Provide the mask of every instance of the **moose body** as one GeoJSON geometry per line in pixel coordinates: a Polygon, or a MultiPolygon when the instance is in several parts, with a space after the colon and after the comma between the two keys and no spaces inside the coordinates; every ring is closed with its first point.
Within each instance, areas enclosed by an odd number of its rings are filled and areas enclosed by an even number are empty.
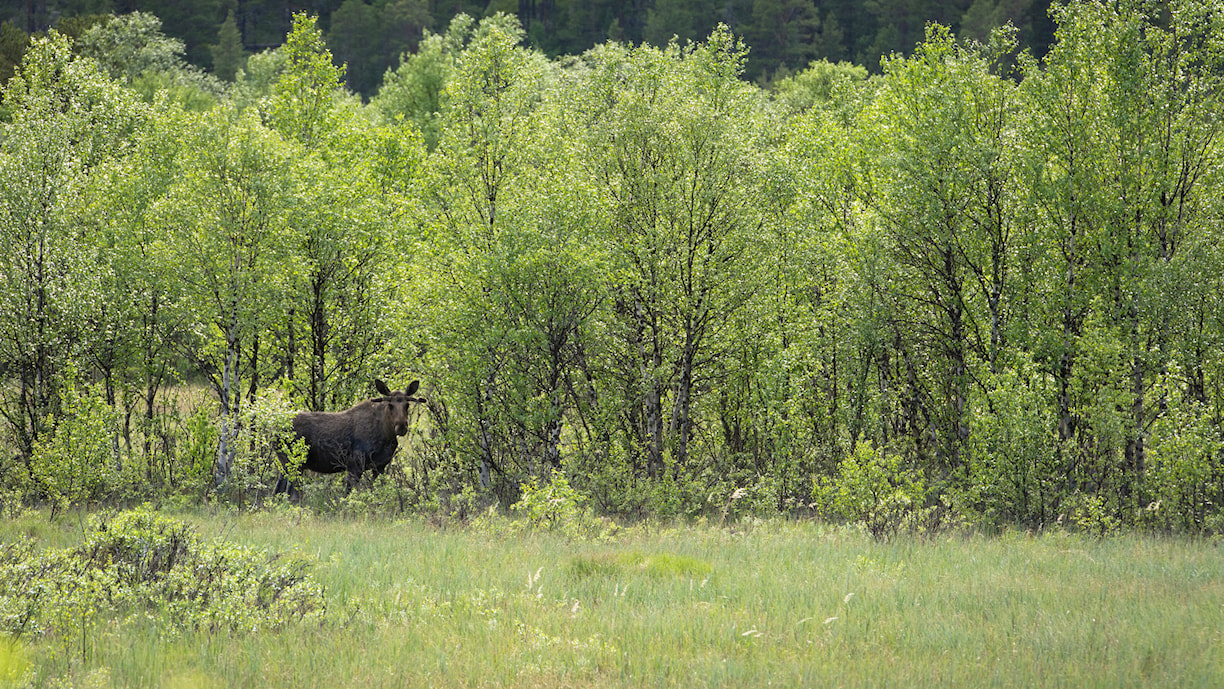
{"type": "MultiPolygon", "coordinates": [[[[412,381],[404,391],[391,391],[382,380],[376,380],[376,388],[382,397],[366,400],[342,412],[300,412],[294,418],[292,424],[295,436],[305,442],[307,452],[303,468],[325,474],[347,472],[346,487],[350,490],[357,485],[364,471],[369,470],[375,479],[382,473],[393,457],[398,446],[398,437],[405,435],[408,429],[408,409],[411,404],[425,399],[412,397],[419,387],[419,381],[412,381]]],[[[283,476],[277,483],[276,493],[291,489],[287,481],[283,476]]],[[[281,456],[282,465],[287,459],[281,456]]]]}

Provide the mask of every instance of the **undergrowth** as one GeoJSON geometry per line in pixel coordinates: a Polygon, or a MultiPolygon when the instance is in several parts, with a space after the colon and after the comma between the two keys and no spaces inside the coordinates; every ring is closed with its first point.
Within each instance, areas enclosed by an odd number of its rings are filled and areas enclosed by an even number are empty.
{"type": "Polygon", "coordinates": [[[313,579],[310,561],[220,540],[202,541],[190,525],[147,508],[91,517],[86,541],[77,547],[41,550],[32,538],[22,535],[0,546],[0,631],[14,639],[37,637],[59,645],[65,654],[86,660],[91,652],[96,630],[151,622],[164,634],[173,635],[187,631],[257,631],[275,629],[305,619],[322,617],[325,607],[322,587],[313,579]]]}

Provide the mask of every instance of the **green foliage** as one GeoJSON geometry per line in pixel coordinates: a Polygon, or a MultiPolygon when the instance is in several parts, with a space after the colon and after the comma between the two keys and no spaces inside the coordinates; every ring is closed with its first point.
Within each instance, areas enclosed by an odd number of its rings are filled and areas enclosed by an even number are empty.
{"type": "Polygon", "coordinates": [[[414,301],[435,306],[413,315],[410,328],[442,346],[429,350],[430,364],[440,387],[454,391],[456,403],[437,427],[449,433],[450,448],[478,470],[505,504],[514,501],[518,481],[561,467],[559,448],[569,420],[567,412],[582,398],[578,360],[590,316],[601,296],[598,272],[601,253],[591,244],[590,209],[584,207],[585,189],[572,183],[566,142],[556,136],[549,102],[555,77],[540,54],[521,48],[522,29],[512,17],[498,15],[482,20],[457,58],[453,80],[447,90],[446,132],[427,162],[421,179],[430,241],[422,245],[419,268],[424,278],[412,286],[414,301]],[[539,164],[552,159],[558,167],[539,164]]]}
{"type": "MultiPolygon", "coordinates": [[[[30,36],[18,26],[9,21],[2,21],[0,25],[0,84],[6,83],[14,74],[30,44],[30,36]]],[[[0,119],[8,119],[1,116],[0,119]]]]}
{"type": "MultiPolygon", "coordinates": [[[[379,88],[379,80],[390,66],[407,51],[419,50],[422,33],[435,26],[443,25],[450,15],[431,15],[430,4],[422,0],[394,0],[387,2],[368,3],[363,0],[344,0],[335,9],[326,23],[329,27],[327,42],[336,55],[337,61],[346,66],[346,82],[349,89],[366,96],[372,95],[379,88]]],[[[462,12],[460,5],[454,7],[453,12],[462,12]]],[[[488,10],[491,15],[495,9],[490,5],[488,10]]]]}
{"type": "Polygon", "coordinates": [[[48,434],[35,443],[30,465],[31,476],[37,489],[53,506],[53,511],[82,506],[108,498],[117,497],[121,482],[125,479],[119,447],[119,419],[117,413],[94,388],[77,389],[70,387],[63,391],[64,402],[59,413],[47,422],[48,434]]]}
{"type": "Polygon", "coordinates": [[[278,48],[255,53],[248,58],[243,68],[236,73],[234,94],[237,101],[252,104],[260,99],[270,96],[273,86],[288,64],[288,56],[285,50],[278,48]]]}
{"type": "Polygon", "coordinates": [[[310,561],[294,556],[276,556],[252,547],[221,542],[203,543],[189,525],[146,508],[91,518],[86,541],[76,548],[38,551],[30,539],[19,539],[0,548],[0,625],[5,633],[20,637],[46,636],[57,640],[63,651],[86,662],[98,642],[98,626],[104,621],[121,626],[140,624],[151,618],[164,633],[176,634],[192,630],[246,632],[275,629],[322,616],[325,608],[322,587],[312,578],[310,561]]]}
{"type": "Polygon", "coordinates": [[[791,76],[779,80],[772,85],[777,98],[789,112],[798,113],[829,103],[845,91],[866,80],[868,72],[865,68],[845,62],[812,61],[806,68],[791,76]]]}
{"type": "Polygon", "coordinates": [[[970,437],[968,449],[968,473],[972,482],[967,490],[968,508],[975,511],[988,523],[998,526],[1017,523],[1035,527],[1047,525],[1056,520],[1060,512],[1059,502],[1066,485],[1065,472],[1056,464],[1059,456],[1054,423],[1048,402],[1052,395],[1050,377],[1031,366],[1018,365],[991,378],[971,417],[970,437]]]}
{"type": "Polygon", "coordinates": [[[213,70],[218,78],[227,81],[233,81],[245,64],[247,55],[242,42],[242,37],[238,28],[232,9],[218,30],[217,39],[217,44],[212,48],[213,70]]]}
{"type": "Polygon", "coordinates": [[[1117,506],[1109,503],[1106,496],[1098,494],[1077,493],[1068,500],[1067,515],[1070,524],[1086,532],[1099,536],[1104,536],[1114,534],[1118,531],[1122,524],[1117,506]]]}
{"type": "Polygon", "coordinates": [[[234,450],[235,416],[241,409],[244,380],[249,390],[260,373],[254,349],[281,301],[288,276],[283,268],[294,237],[287,212],[297,203],[291,146],[276,133],[263,126],[252,109],[239,112],[221,108],[185,120],[187,147],[180,172],[158,204],[158,215],[169,227],[167,256],[176,263],[192,319],[187,328],[193,335],[196,365],[208,374],[222,413],[216,467],[218,481],[227,477],[234,450]]]}
{"type": "Polygon", "coordinates": [[[643,30],[644,41],[657,46],[664,46],[675,39],[680,44],[698,41],[713,29],[718,19],[708,12],[705,4],[696,0],[656,0],[647,12],[643,30]]]}
{"type": "Polygon", "coordinates": [[[714,396],[705,394],[712,386],[735,385],[720,362],[734,350],[735,339],[725,339],[721,325],[749,315],[768,277],[768,236],[758,232],[764,223],[756,198],[759,168],[754,152],[763,134],[759,94],[739,80],[747,48],[721,26],[703,43],[661,48],[608,45],[592,53],[589,79],[591,122],[584,139],[591,152],[580,168],[603,210],[597,220],[608,251],[605,306],[600,315],[600,332],[606,336],[607,360],[601,403],[608,422],[622,429],[629,461],[652,480],[662,479],[668,460],[679,484],[690,482],[717,453],[704,453],[694,431],[703,415],[714,408],[714,396]]]}
{"type": "Polygon", "coordinates": [[[1139,523],[1170,531],[1197,533],[1201,532],[1218,533],[1222,525],[1220,515],[1211,510],[1211,506],[1219,504],[1224,476],[1218,459],[1224,446],[1219,429],[1208,421],[1208,416],[1191,401],[1172,396],[1164,401],[1169,408],[1153,425],[1149,438],[1149,464],[1144,488],[1151,501],[1144,508],[1139,523]]]}
{"type": "Polygon", "coordinates": [[[137,130],[147,122],[148,111],[133,95],[101,74],[93,61],[73,56],[67,37],[54,33],[33,43],[16,75],[4,86],[4,100],[12,115],[0,132],[0,272],[5,277],[0,286],[0,370],[4,371],[3,401],[4,421],[17,453],[27,460],[45,430],[45,421],[56,413],[61,389],[71,381],[77,366],[73,351],[90,319],[103,303],[92,237],[85,241],[85,209],[96,199],[89,184],[105,161],[129,153],[137,130]]]}
{"type": "MultiPolygon", "coordinates": [[[[799,68],[810,59],[852,60],[875,71],[882,56],[911,51],[925,24],[935,22],[950,26],[966,37],[983,41],[993,28],[1008,22],[1016,26],[1024,44],[1041,56],[1053,39],[1048,0],[959,0],[949,3],[887,1],[814,3],[797,0],[634,0],[627,3],[558,1],[516,4],[510,0],[429,2],[422,0],[334,0],[308,5],[327,29],[327,42],[339,62],[346,65],[348,87],[368,98],[377,90],[379,77],[406,52],[418,51],[424,31],[443,31],[452,17],[460,13],[489,16],[498,12],[517,13],[531,46],[553,57],[579,54],[606,41],[663,45],[676,35],[681,42],[701,40],[721,20],[754,47],[747,74],[754,80],[799,68]]],[[[214,0],[145,0],[137,4],[103,0],[52,0],[11,7],[2,19],[36,33],[52,27],[75,38],[106,13],[140,9],[164,19],[167,33],[183,43],[190,62],[228,80],[224,70],[232,65],[217,53],[230,16],[241,28],[246,45],[263,46],[279,44],[292,23],[289,10],[305,8],[301,3],[274,12],[261,3],[214,0]]]]}
{"type": "Polygon", "coordinates": [[[94,59],[112,78],[130,81],[146,72],[166,72],[183,68],[182,55],[185,47],[182,41],[165,35],[162,31],[161,21],[150,13],[134,12],[120,17],[114,17],[91,28],[80,38],[77,47],[81,54],[94,59]]]}
{"type": "Polygon", "coordinates": [[[344,75],[344,68],[335,66],[314,18],[298,12],[294,17],[294,26],[280,51],[286,61],[284,69],[273,85],[266,115],[269,125],[286,136],[309,146],[334,128],[328,120],[344,75]]]}
{"type": "Polygon", "coordinates": [[[608,538],[615,531],[612,524],[596,516],[586,504],[586,498],[572,487],[566,477],[560,472],[554,472],[547,483],[542,484],[535,477],[521,487],[522,497],[510,508],[513,513],[521,514],[532,528],[557,532],[575,540],[596,540],[608,538]]]}
{"type": "Polygon", "coordinates": [[[401,117],[421,131],[429,148],[434,148],[440,140],[442,131],[442,114],[445,110],[448,97],[447,86],[454,77],[460,52],[471,36],[475,25],[474,20],[465,14],[458,14],[451,21],[445,34],[434,34],[426,31],[415,52],[402,55],[398,66],[387,71],[376,96],[370,101],[389,121],[401,117]]]}
{"type": "Polygon", "coordinates": [[[178,441],[176,448],[175,463],[178,473],[177,477],[170,477],[170,483],[184,488],[197,490],[202,494],[206,488],[211,487],[215,473],[216,450],[218,431],[216,415],[209,405],[198,405],[183,422],[181,431],[176,434],[178,441]]]}
{"type": "MultiPolygon", "coordinates": [[[[1017,50],[1030,26],[975,33],[1021,7],[986,1],[958,6],[910,51],[918,8],[878,2],[860,17],[788,1],[728,4],[722,17],[688,1],[629,7],[532,4],[494,3],[434,34],[426,3],[347,1],[329,17],[295,16],[283,46],[226,67],[220,44],[274,44],[280,30],[235,10],[214,57],[236,80],[225,87],[182,62],[215,38],[169,39],[152,15],[67,20],[59,32],[35,39],[5,90],[0,153],[0,398],[4,492],[61,508],[94,501],[215,495],[257,504],[273,479],[276,437],[293,409],[341,409],[367,393],[373,376],[422,378],[427,401],[388,478],[345,497],[331,479],[307,487],[314,509],[393,516],[419,510],[458,520],[535,495],[560,470],[583,501],[578,513],[703,518],[739,526],[780,511],[861,522],[880,537],[970,520],[983,528],[1077,526],[1103,533],[1132,526],[1205,534],[1220,530],[1224,254],[1221,250],[1220,12],[1206,0],[1059,6],[1057,43],[1041,59],[1017,50]],[[369,106],[344,88],[372,86],[379,61],[415,43],[369,106]],[[871,47],[894,50],[878,74],[835,60],[871,47]],[[182,393],[200,385],[216,397],[209,408],[182,393]],[[682,34],[653,46],[639,41],[644,31],[682,34]],[[598,35],[617,37],[582,54],[581,42],[598,35]],[[285,391],[274,410],[261,401],[272,388],[285,391]],[[748,82],[772,74],[774,96],[748,82]],[[700,42],[684,36],[726,18],[700,42]],[[957,38],[958,21],[980,40],[957,38]]],[[[201,15],[165,3],[166,28],[201,15]]],[[[232,8],[213,6],[207,25],[232,8]]]]}
{"type": "Polygon", "coordinates": [[[242,495],[254,500],[270,493],[280,477],[292,482],[300,478],[301,466],[305,461],[306,449],[304,441],[294,436],[292,422],[296,413],[280,390],[271,389],[258,399],[242,408],[237,420],[237,430],[234,442],[235,452],[225,488],[238,496],[241,505],[242,495]]]}
{"type": "Polygon", "coordinates": [[[922,479],[905,466],[904,457],[899,453],[878,450],[868,441],[860,441],[853,452],[841,461],[835,478],[822,480],[815,487],[814,498],[828,514],[860,523],[875,539],[884,540],[895,537],[902,529],[916,527],[915,519],[924,505],[926,493],[922,479]]]}
{"type": "Polygon", "coordinates": [[[754,0],[751,9],[751,19],[741,30],[747,43],[753,48],[749,63],[748,74],[760,78],[800,68],[816,58],[826,56],[840,51],[840,47],[832,46],[832,52],[823,45],[821,26],[820,8],[802,0],[754,0]]]}
{"type": "Polygon", "coordinates": [[[84,32],[75,46],[80,54],[93,59],[113,79],[128,84],[148,102],[167,96],[189,109],[202,110],[214,106],[223,93],[221,82],[214,76],[185,61],[183,41],[164,35],[160,19],[143,11],[105,18],[84,32]]]}

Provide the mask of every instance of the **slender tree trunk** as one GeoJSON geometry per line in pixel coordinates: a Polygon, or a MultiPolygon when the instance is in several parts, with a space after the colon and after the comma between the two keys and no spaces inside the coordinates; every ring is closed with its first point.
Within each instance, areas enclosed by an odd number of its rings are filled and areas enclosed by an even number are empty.
{"type": "Polygon", "coordinates": [[[310,318],[311,334],[311,372],[309,388],[311,408],[317,411],[325,410],[327,393],[326,386],[326,361],[330,334],[325,302],[325,279],[320,275],[316,275],[312,282],[312,293],[310,318]]]}
{"type": "Polygon", "coordinates": [[[480,431],[479,436],[480,462],[479,474],[482,488],[489,488],[491,484],[491,470],[497,467],[494,457],[494,433],[488,411],[490,391],[495,382],[494,375],[491,371],[483,384],[477,384],[475,397],[477,417],[480,431]]]}
{"type": "Polygon", "coordinates": [[[153,439],[155,423],[155,414],[156,396],[160,384],[154,382],[152,374],[146,374],[146,384],[144,392],[144,413],[143,454],[146,464],[146,478],[152,482],[153,452],[153,439]]]}
{"type": "Polygon", "coordinates": [[[289,381],[295,381],[296,339],[296,309],[291,307],[288,312],[287,319],[287,334],[286,357],[285,366],[286,376],[289,381]]]}
{"type": "Polygon", "coordinates": [[[247,394],[248,401],[253,403],[256,400],[260,383],[260,340],[259,333],[257,332],[252,335],[251,340],[250,375],[250,382],[247,394]]]}
{"type": "Polygon", "coordinates": [[[158,323],[160,307],[160,296],[155,293],[151,300],[149,310],[143,317],[144,347],[143,358],[144,380],[144,390],[143,455],[146,465],[146,478],[151,482],[153,477],[153,439],[155,423],[156,400],[158,392],[165,377],[167,366],[164,357],[159,361],[157,344],[158,336],[158,323]]]}
{"type": "Polygon", "coordinates": [[[631,295],[618,303],[618,311],[628,322],[630,330],[627,337],[629,355],[635,359],[637,365],[636,380],[631,382],[631,389],[636,389],[642,396],[639,401],[631,402],[634,408],[630,413],[633,427],[645,459],[645,474],[650,480],[661,477],[664,464],[665,433],[663,417],[664,389],[657,375],[663,364],[662,345],[653,315],[638,297],[631,295]]]}
{"type": "Polygon", "coordinates": [[[691,405],[695,355],[697,348],[696,342],[690,342],[686,346],[679,363],[679,370],[677,378],[676,397],[674,401],[670,432],[675,439],[674,455],[676,471],[682,470],[687,464],[691,424],[691,405]]]}
{"type": "Polygon", "coordinates": [[[236,332],[236,321],[227,338],[227,352],[222,373],[220,396],[222,401],[221,422],[218,439],[218,450],[215,474],[216,483],[220,485],[226,481],[230,475],[236,450],[234,443],[237,436],[238,391],[237,368],[239,361],[239,342],[236,332]]]}
{"type": "Polygon", "coordinates": [[[965,314],[962,301],[963,287],[958,274],[959,268],[954,248],[948,247],[944,253],[944,271],[948,289],[947,302],[950,336],[950,355],[952,370],[950,437],[947,447],[946,466],[954,472],[960,465],[963,445],[969,436],[969,429],[965,422],[968,393],[968,368],[966,360],[967,338],[965,324],[965,314]]]}

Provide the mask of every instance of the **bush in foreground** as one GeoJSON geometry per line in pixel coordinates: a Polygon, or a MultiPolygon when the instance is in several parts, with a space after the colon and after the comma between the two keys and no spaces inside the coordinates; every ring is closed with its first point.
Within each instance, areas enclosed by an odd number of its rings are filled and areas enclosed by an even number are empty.
{"type": "Polygon", "coordinates": [[[313,578],[308,561],[220,541],[202,542],[191,526],[146,507],[109,516],[92,517],[87,541],[75,548],[39,551],[28,537],[0,546],[0,631],[14,636],[45,635],[56,638],[70,654],[88,655],[90,630],[106,619],[120,624],[139,619],[154,619],[170,634],[191,630],[226,631],[273,629],[308,618],[321,618],[324,611],[323,589],[313,578]]]}

